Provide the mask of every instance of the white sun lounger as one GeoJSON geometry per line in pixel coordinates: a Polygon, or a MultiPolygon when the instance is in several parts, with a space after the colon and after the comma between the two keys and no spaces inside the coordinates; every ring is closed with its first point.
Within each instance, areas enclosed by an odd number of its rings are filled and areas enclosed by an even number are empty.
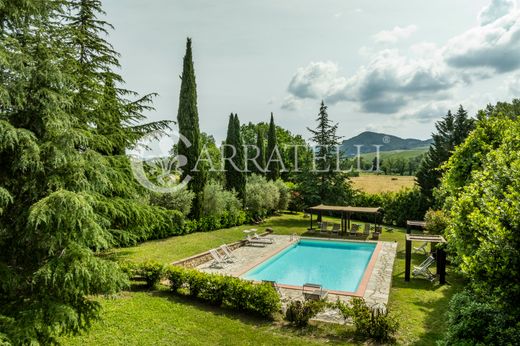
{"type": "Polygon", "coordinates": [[[417,252],[421,252],[426,255],[427,254],[426,247],[428,244],[428,242],[425,242],[418,247],[414,247],[414,250],[417,252]]]}
{"type": "Polygon", "coordinates": [[[222,244],[219,248],[225,254],[223,259],[228,262],[234,262],[237,258],[227,246],[226,244],[222,244]]]}
{"type": "Polygon", "coordinates": [[[256,239],[252,238],[249,234],[246,237],[247,245],[259,245],[264,247],[271,243],[260,239],[256,239]]]}
{"type": "Polygon", "coordinates": [[[210,265],[210,267],[219,267],[221,268],[225,266],[226,262],[223,257],[220,256],[216,250],[217,249],[211,249],[209,252],[213,259],[213,261],[210,265]]]}
{"type": "Polygon", "coordinates": [[[431,281],[435,280],[435,276],[429,269],[429,268],[435,261],[435,259],[431,256],[430,256],[425,260],[418,266],[414,266],[412,273],[413,276],[421,276],[426,278],[431,281]]]}
{"type": "Polygon", "coordinates": [[[258,241],[263,241],[271,243],[271,244],[275,242],[274,238],[270,237],[260,237],[258,234],[254,233],[253,235],[253,239],[260,240],[258,241]]]}

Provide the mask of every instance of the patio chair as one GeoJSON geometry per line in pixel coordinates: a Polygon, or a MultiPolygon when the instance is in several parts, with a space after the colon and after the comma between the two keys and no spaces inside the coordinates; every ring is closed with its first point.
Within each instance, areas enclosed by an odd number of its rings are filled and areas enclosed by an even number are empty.
{"type": "Polygon", "coordinates": [[[216,267],[223,268],[226,264],[226,262],[223,257],[220,256],[216,250],[217,249],[211,249],[209,252],[213,259],[213,261],[210,265],[210,267],[216,267]]]}
{"type": "Polygon", "coordinates": [[[256,239],[252,238],[249,234],[246,237],[246,245],[258,245],[264,247],[269,244],[271,243],[264,241],[260,239],[256,239]]]}
{"type": "Polygon", "coordinates": [[[350,235],[356,236],[358,235],[359,225],[360,224],[352,224],[350,232],[350,235]]]}
{"type": "Polygon", "coordinates": [[[428,244],[428,242],[425,242],[418,247],[414,247],[413,250],[417,252],[421,252],[425,255],[427,254],[426,247],[428,244]]]}
{"type": "Polygon", "coordinates": [[[429,280],[432,281],[435,279],[435,275],[429,270],[429,268],[435,261],[436,260],[432,257],[434,256],[429,256],[418,266],[414,266],[412,273],[413,276],[420,276],[424,277],[429,280]]]}
{"type": "Polygon", "coordinates": [[[364,226],[364,230],[363,235],[368,237],[370,234],[370,226],[367,222],[364,226]]]}
{"type": "Polygon", "coordinates": [[[222,244],[219,248],[224,254],[224,260],[228,262],[234,262],[237,258],[227,246],[226,244],[222,244]]]}
{"type": "Polygon", "coordinates": [[[271,244],[275,242],[274,238],[273,237],[269,237],[265,236],[261,237],[256,233],[253,234],[253,239],[269,242],[271,244]]]}
{"type": "Polygon", "coordinates": [[[327,222],[321,222],[320,227],[320,233],[325,233],[327,232],[328,224],[327,222]]]}
{"type": "Polygon", "coordinates": [[[331,233],[335,234],[339,234],[340,230],[340,224],[336,223],[335,222],[332,226],[332,228],[331,233]]]}
{"type": "Polygon", "coordinates": [[[327,291],[322,289],[322,286],[318,284],[307,283],[303,285],[302,290],[303,295],[306,300],[319,300],[324,299],[327,297],[328,293],[327,291]]]}

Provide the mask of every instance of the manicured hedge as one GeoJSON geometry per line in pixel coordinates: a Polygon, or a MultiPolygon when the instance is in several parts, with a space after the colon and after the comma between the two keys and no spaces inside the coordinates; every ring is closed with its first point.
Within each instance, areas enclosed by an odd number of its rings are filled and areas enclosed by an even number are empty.
{"type": "Polygon", "coordinates": [[[275,289],[270,285],[265,283],[257,284],[234,277],[200,272],[196,270],[183,268],[176,266],[170,266],[167,270],[167,278],[169,279],[172,292],[193,297],[217,306],[225,306],[239,311],[250,312],[265,317],[269,317],[281,309],[280,299],[275,289]]]}

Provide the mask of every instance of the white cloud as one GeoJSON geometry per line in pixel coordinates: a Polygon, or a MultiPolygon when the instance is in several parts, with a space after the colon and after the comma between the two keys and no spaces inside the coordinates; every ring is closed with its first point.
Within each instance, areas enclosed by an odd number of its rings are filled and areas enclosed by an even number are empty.
{"type": "Polygon", "coordinates": [[[470,68],[487,68],[499,73],[508,72],[520,68],[520,11],[513,11],[506,15],[487,25],[475,27],[449,40],[444,49],[444,56],[447,63],[452,67],[465,69],[470,68]]]}
{"type": "Polygon", "coordinates": [[[478,16],[479,21],[481,25],[485,25],[489,24],[506,15],[516,8],[516,4],[514,0],[491,0],[490,4],[484,7],[481,11],[478,16]]]}
{"type": "Polygon", "coordinates": [[[306,98],[317,99],[334,97],[337,93],[342,91],[345,87],[346,83],[346,78],[339,76],[339,69],[336,63],[326,61],[324,62],[312,62],[304,68],[299,68],[289,84],[288,91],[295,96],[301,99],[306,98]]]}
{"type": "Polygon", "coordinates": [[[418,28],[414,25],[409,25],[405,27],[396,26],[390,30],[384,30],[377,33],[373,36],[376,43],[395,43],[400,40],[410,37],[418,28]]]}
{"type": "Polygon", "coordinates": [[[434,59],[410,59],[401,55],[398,50],[385,50],[378,53],[367,65],[363,66],[352,76],[348,79],[340,75],[338,66],[330,62],[313,62],[306,67],[299,69],[289,85],[288,91],[295,97],[299,98],[322,99],[331,104],[343,101],[358,101],[362,112],[391,114],[397,112],[412,100],[426,96],[430,98],[452,87],[455,82],[446,71],[443,65],[434,59]]]}
{"type": "Polygon", "coordinates": [[[281,104],[280,108],[284,110],[292,111],[300,109],[302,104],[302,100],[298,99],[291,95],[290,95],[286,97],[285,97],[281,104]]]}
{"type": "Polygon", "coordinates": [[[517,73],[509,78],[507,87],[509,92],[511,93],[513,97],[520,98],[520,73],[517,73]]]}

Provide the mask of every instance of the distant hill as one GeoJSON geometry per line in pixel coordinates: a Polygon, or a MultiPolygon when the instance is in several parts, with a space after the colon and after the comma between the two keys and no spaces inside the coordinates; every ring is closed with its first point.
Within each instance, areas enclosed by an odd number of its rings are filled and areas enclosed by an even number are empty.
{"type": "Polygon", "coordinates": [[[432,139],[423,140],[410,138],[405,139],[392,135],[367,131],[365,131],[358,135],[343,141],[341,145],[341,150],[349,156],[353,156],[357,154],[357,149],[356,145],[362,145],[360,151],[362,154],[375,152],[377,148],[373,145],[382,145],[379,149],[381,152],[388,151],[404,150],[423,149],[428,148],[432,142],[432,139]]]}

